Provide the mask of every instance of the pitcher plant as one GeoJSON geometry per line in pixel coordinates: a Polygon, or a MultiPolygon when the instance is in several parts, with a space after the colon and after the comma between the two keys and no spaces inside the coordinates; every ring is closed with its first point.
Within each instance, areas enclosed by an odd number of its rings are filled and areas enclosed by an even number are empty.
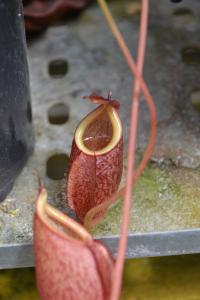
{"type": "Polygon", "coordinates": [[[155,141],[157,124],[156,111],[152,97],[142,76],[146,44],[149,0],[141,0],[141,14],[137,64],[135,62],[110,12],[105,0],[97,0],[100,7],[134,77],[129,137],[125,186],[118,191],[122,173],[123,155],[123,130],[118,110],[120,101],[111,99],[111,92],[107,98],[97,95],[92,95],[86,98],[100,105],[80,122],[76,129],[73,140],[69,167],[67,173],[66,197],[69,205],[75,212],[79,221],[74,220],[47,203],[47,191],[41,186],[35,209],[34,226],[34,241],[36,272],[37,286],[42,300],[119,300],[121,291],[122,277],[127,244],[129,217],[131,207],[133,188],[151,156],[155,141]],[[124,197],[120,237],[115,261],[104,244],[95,240],[88,231],[99,222],[107,210],[119,197],[124,197]],[[145,97],[150,112],[151,126],[149,141],[139,166],[135,169],[135,158],[139,108],[140,102],[139,98],[141,89],[145,97]]]}

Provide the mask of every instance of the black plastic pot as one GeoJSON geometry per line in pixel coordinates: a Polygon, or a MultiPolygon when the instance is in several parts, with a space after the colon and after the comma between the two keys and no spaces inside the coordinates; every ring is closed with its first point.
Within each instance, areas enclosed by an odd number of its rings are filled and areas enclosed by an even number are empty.
{"type": "Polygon", "coordinates": [[[26,162],[28,157],[31,153],[33,148],[33,143],[32,118],[30,98],[29,79],[26,51],[26,47],[24,27],[22,8],[22,4],[20,0],[0,0],[0,85],[0,202],[4,199],[12,187],[15,179],[22,169],[26,162]]]}

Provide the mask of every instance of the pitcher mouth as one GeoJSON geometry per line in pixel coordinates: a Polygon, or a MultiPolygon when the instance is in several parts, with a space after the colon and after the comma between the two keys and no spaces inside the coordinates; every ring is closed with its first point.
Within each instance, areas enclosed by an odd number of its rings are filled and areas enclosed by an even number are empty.
{"type": "Polygon", "coordinates": [[[36,212],[39,218],[42,222],[44,224],[53,232],[56,234],[61,236],[69,240],[69,239],[76,242],[88,242],[92,241],[92,238],[90,234],[78,223],[77,222],[47,203],[47,191],[43,188],[42,187],[38,197],[36,205],[36,212]]]}
{"type": "Polygon", "coordinates": [[[98,108],[86,116],[76,129],[75,136],[75,140],[76,144],[80,151],[84,152],[85,154],[92,155],[102,155],[110,151],[117,145],[120,140],[122,136],[122,126],[121,121],[117,112],[115,108],[110,105],[100,105],[98,108]]]}

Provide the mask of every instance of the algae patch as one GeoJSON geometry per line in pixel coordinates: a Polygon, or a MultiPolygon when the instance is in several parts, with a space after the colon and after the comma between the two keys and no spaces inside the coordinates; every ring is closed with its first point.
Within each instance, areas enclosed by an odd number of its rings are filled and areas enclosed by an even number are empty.
{"type": "MultiPolygon", "coordinates": [[[[131,219],[129,228],[131,232],[140,232],[163,231],[200,227],[200,189],[199,187],[200,171],[183,168],[178,169],[172,166],[164,168],[159,168],[152,164],[150,164],[144,172],[136,186],[133,194],[132,201],[131,219]]],[[[122,201],[118,201],[112,208],[110,208],[105,217],[93,232],[95,236],[99,236],[109,234],[119,234],[119,229],[122,201]]]]}

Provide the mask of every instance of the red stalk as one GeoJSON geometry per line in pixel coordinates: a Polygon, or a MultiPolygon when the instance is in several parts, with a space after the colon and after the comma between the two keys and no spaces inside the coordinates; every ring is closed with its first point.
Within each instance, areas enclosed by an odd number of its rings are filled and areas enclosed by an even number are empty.
{"type": "MultiPolygon", "coordinates": [[[[134,178],[133,173],[133,169],[134,165],[136,144],[136,138],[138,115],[138,109],[139,105],[138,100],[140,88],[140,83],[143,90],[145,97],[153,103],[151,96],[145,83],[140,75],[142,67],[143,67],[144,51],[141,47],[145,48],[146,35],[148,15],[148,0],[142,0],[142,16],[139,47],[139,61],[138,66],[141,70],[138,70],[132,58],[131,54],[122,37],[114,21],[104,0],[98,0],[99,4],[103,11],[112,31],[115,36],[126,59],[132,71],[136,74],[138,82],[135,86],[132,102],[132,109],[130,131],[129,142],[127,170],[126,183],[124,204],[123,209],[123,221],[121,227],[121,234],[119,243],[117,259],[114,276],[112,292],[111,296],[111,300],[115,300],[119,299],[120,295],[122,276],[125,256],[127,241],[128,228],[129,218],[129,214],[131,206],[132,190],[132,183],[134,178]]],[[[155,123],[151,125],[156,125],[156,119],[155,123]]],[[[155,126],[154,130],[157,128],[155,126]]],[[[152,140],[149,142],[152,143],[152,140]]]]}
{"type": "MultiPolygon", "coordinates": [[[[118,248],[117,259],[115,267],[113,286],[112,287],[111,300],[115,300],[119,299],[121,290],[122,278],[127,245],[128,233],[128,228],[130,215],[132,194],[132,185],[134,173],[135,156],[136,148],[137,129],[138,119],[139,100],[140,86],[140,82],[136,78],[133,92],[130,129],[129,137],[128,154],[125,193],[123,211],[121,229],[120,238],[118,248]]],[[[146,44],[147,29],[148,19],[148,0],[142,0],[142,11],[139,43],[138,52],[138,62],[137,64],[139,72],[142,74],[146,44]]]]}

